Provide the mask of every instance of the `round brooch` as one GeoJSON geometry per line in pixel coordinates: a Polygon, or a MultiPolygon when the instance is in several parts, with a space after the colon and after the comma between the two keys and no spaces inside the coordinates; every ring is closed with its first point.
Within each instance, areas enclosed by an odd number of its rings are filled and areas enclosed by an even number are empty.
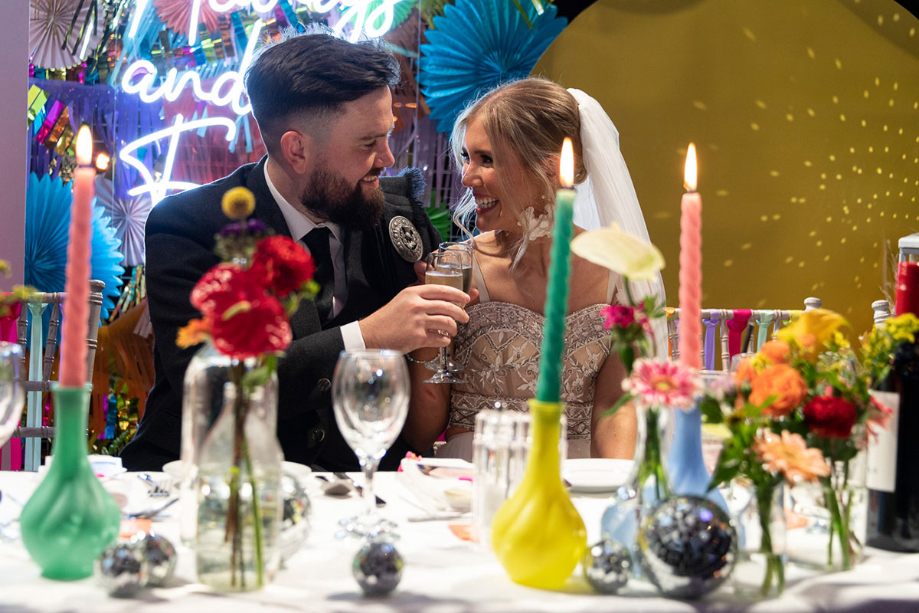
{"type": "Polygon", "coordinates": [[[419,260],[423,253],[423,245],[421,236],[417,230],[409,220],[402,216],[394,216],[389,224],[389,231],[390,237],[394,246],[402,258],[409,262],[415,262],[419,260]]]}

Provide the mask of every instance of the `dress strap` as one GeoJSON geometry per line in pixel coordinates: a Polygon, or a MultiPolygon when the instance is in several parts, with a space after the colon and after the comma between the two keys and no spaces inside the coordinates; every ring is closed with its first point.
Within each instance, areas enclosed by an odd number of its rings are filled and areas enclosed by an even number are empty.
{"type": "Polygon", "coordinates": [[[479,301],[483,303],[489,301],[488,291],[481,271],[478,264],[474,251],[473,250],[472,267],[473,276],[474,278],[476,287],[479,292],[479,301]]]}
{"type": "Polygon", "coordinates": [[[622,277],[613,271],[610,271],[606,299],[606,304],[611,304],[614,297],[617,293],[618,288],[622,281],[622,277]]]}

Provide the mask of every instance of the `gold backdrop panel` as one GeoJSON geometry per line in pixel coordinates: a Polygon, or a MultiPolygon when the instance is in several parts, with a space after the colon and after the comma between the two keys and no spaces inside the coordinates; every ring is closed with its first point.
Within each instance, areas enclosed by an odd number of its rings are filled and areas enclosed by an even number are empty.
{"type": "Polygon", "coordinates": [[[919,230],[919,20],[891,0],[722,0],[635,2],[600,0],[578,16],[549,49],[533,72],[583,90],[599,99],[620,130],[621,145],[654,240],[669,262],[664,274],[669,305],[677,305],[679,216],[683,163],[688,142],[694,141],[699,149],[699,190],[703,198],[704,308],[802,308],[805,296],[820,296],[825,306],[845,314],[858,332],[871,326],[871,302],[884,297],[883,285],[892,279],[897,238],[919,230]]]}

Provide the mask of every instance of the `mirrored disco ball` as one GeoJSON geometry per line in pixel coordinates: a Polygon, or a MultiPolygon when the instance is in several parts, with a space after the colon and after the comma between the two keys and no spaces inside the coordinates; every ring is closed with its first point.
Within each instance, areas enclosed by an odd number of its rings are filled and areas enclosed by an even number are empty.
{"type": "Polygon", "coordinates": [[[665,596],[683,599],[696,599],[717,588],[729,577],[735,562],[737,550],[736,531],[727,513],[708,499],[692,496],[681,496],[666,500],[643,519],[638,539],[640,565],[650,580],[665,596]]]}

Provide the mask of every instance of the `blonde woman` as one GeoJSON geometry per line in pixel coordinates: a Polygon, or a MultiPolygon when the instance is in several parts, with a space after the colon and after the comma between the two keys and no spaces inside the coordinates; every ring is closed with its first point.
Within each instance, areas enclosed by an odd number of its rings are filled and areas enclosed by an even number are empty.
{"type": "MultiPolygon", "coordinates": [[[[474,214],[478,235],[472,240],[474,256],[473,277],[479,298],[467,308],[470,321],[456,333],[453,361],[462,365],[464,383],[451,385],[424,384],[430,373],[419,363],[412,363],[413,401],[403,435],[414,448],[427,449],[444,430],[447,441],[437,455],[471,459],[475,414],[500,400],[508,410],[527,411],[526,400],[535,396],[551,243],[555,192],[559,187],[559,152],[566,135],[574,140],[575,180],[579,190],[575,216],[575,234],[616,221],[628,231],[647,239],[647,232],[629,175],[618,149],[618,134],[600,104],[582,92],[567,89],[547,80],[531,78],[506,84],[485,94],[458,117],[452,136],[454,155],[467,191],[456,215],[474,214]]],[[[573,255],[561,394],[566,406],[569,457],[633,458],[637,422],[634,410],[628,405],[609,418],[600,416],[621,397],[624,369],[617,356],[610,354],[601,314],[603,307],[616,301],[621,277],[573,255]]],[[[433,358],[433,350],[420,349],[410,356],[420,362],[433,358]]],[[[632,287],[641,295],[663,292],[661,287],[632,287]]]]}

